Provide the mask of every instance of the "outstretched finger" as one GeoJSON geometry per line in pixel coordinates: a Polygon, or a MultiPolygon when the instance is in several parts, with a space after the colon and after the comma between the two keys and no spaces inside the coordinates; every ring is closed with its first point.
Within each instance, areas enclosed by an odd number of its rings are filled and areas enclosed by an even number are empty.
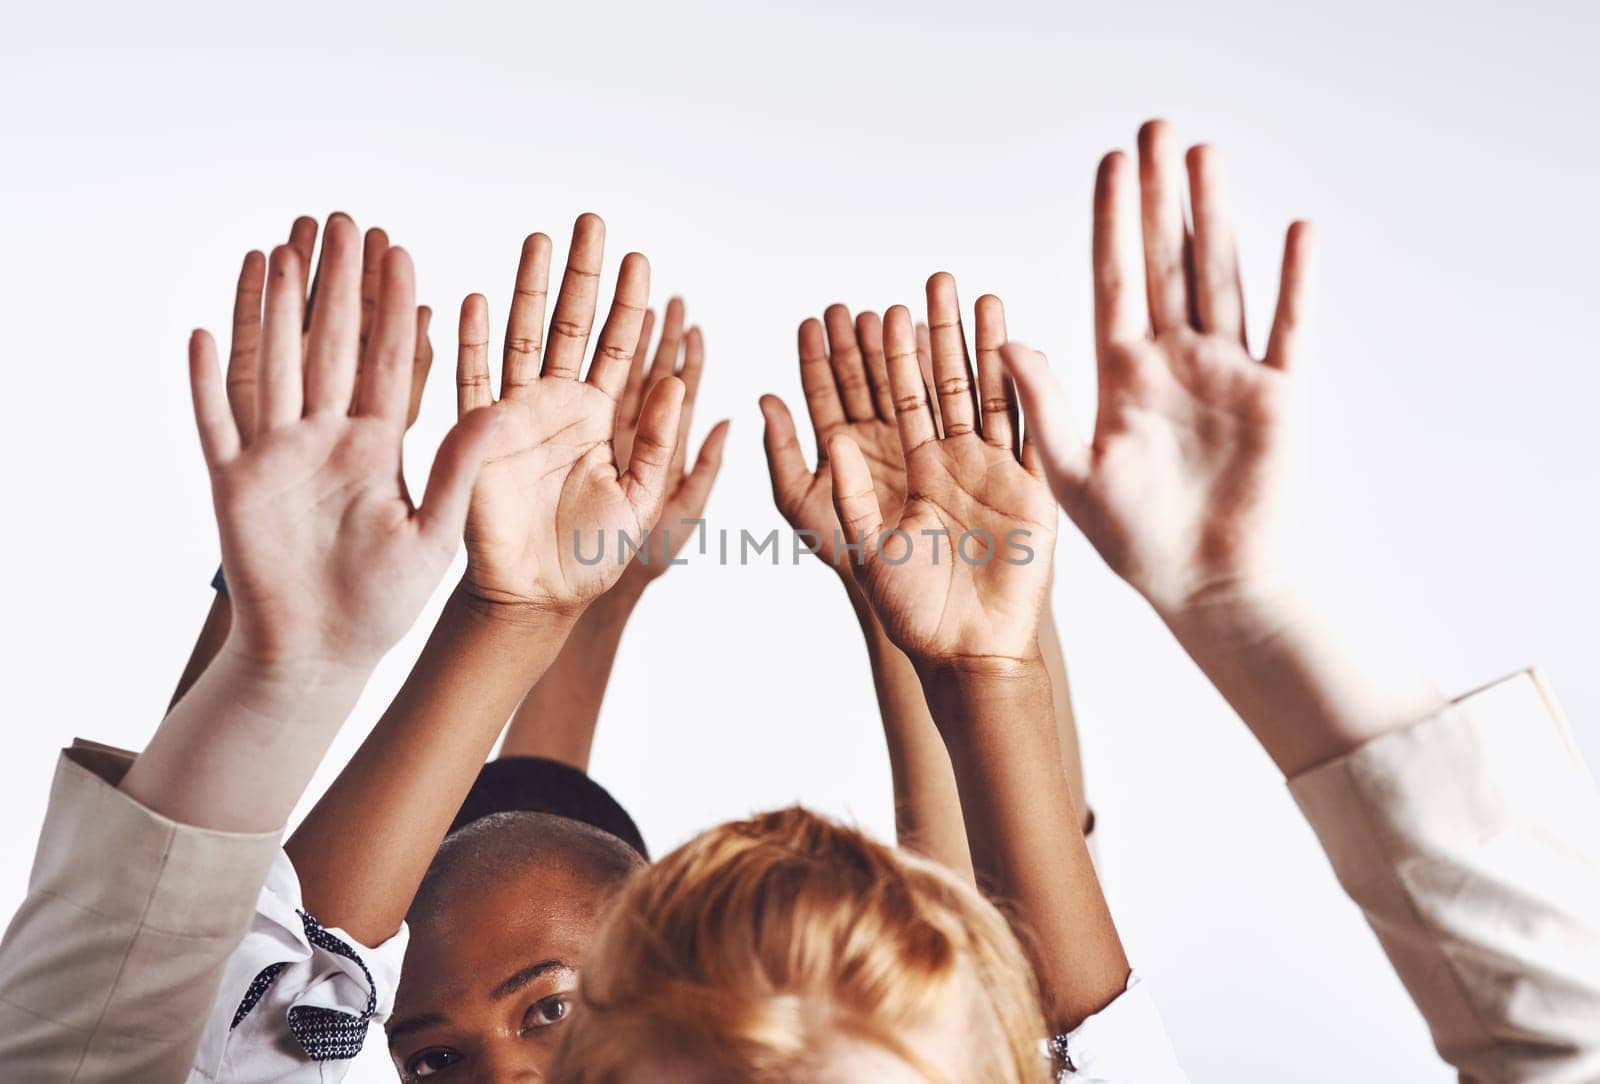
{"type": "Polygon", "coordinates": [[[669,484],[674,481],[670,473],[670,465],[676,450],[679,418],[684,389],[681,379],[668,377],[652,385],[645,398],[626,470],[620,480],[625,496],[634,509],[644,530],[652,529],[659,515],[669,484]]]}
{"type": "Polygon", "coordinates": [[[937,439],[938,435],[928,390],[918,358],[917,337],[912,327],[910,313],[904,306],[895,305],[885,315],[884,330],[886,365],[894,398],[894,406],[903,452],[909,463],[912,453],[925,444],[937,439]]]}
{"type": "Polygon", "coordinates": [[[1097,173],[1094,196],[1092,253],[1097,356],[1103,360],[1109,344],[1145,338],[1150,330],[1149,309],[1144,283],[1140,227],[1139,196],[1134,167],[1122,152],[1113,152],[1103,157],[1097,173]]]}
{"type": "Polygon", "coordinates": [[[637,344],[649,295],[650,271],[648,261],[642,254],[635,252],[626,255],[622,260],[611,305],[601,330],[586,380],[615,402],[620,401],[637,344]]]}
{"type": "Polygon", "coordinates": [[[308,284],[308,277],[313,266],[313,258],[318,230],[318,220],[309,216],[300,216],[292,223],[287,243],[296,253],[300,260],[299,287],[301,295],[305,299],[302,330],[308,330],[314,309],[316,289],[313,284],[308,284]]]}
{"type": "Polygon", "coordinates": [[[678,449],[672,468],[674,476],[682,475],[689,446],[689,435],[704,363],[704,338],[699,326],[691,326],[685,334],[682,364],[676,373],[685,385],[685,394],[680,414],[680,427],[678,449]]]}
{"type": "Polygon", "coordinates": [[[671,297],[663,314],[660,340],[646,377],[646,385],[653,385],[656,381],[674,373],[678,367],[683,344],[685,321],[685,306],[681,298],[671,297]]]}
{"type": "Polygon", "coordinates": [[[301,417],[304,393],[302,318],[303,295],[301,291],[298,255],[289,245],[281,245],[273,250],[268,261],[257,382],[257,420],[253,431],[256,436],[276,427],[290,424],[301,417]]]}
{"type": "Polygon", "coordinates": [[[847,421],[827,354],[822,324],[814,318],[807,318],[799,327],[797,338],[801,383],[816,440],[819,463],[825,459],[827,442],[833,433],[847,421]]]}
{"type": "Polygon", "coordinates": [[[1013,388],[998,353],[1008,339],[1003,304],[997,296],[985,295],[978,299],[975,308],[975,329],[978,389],[981,414],[982,438],[987,444],[1017,452],[1016,402],[1013,388]]]}
{"type": "Polygon", "coordinates": [[[1312,315],[1315,285],[1317,234],[1313,223],[1298,220],[1290,226],[1286,237],[1278,301],[1264,363],[1285,372],[1296,365],[1304,352],[1312,315]]]}
{"type": "Polygon", "coordinates": [[[940,272],[929,278],[926,288],[933,383],[939,405],[943,436],[950,437],[973,433],[976,428],[971,367],[967,349],[955,281],[950,273],[940,272]]]}
{"type": "Polygon", "coordinates": [[[354,413],[384,418],[403,430],[408,410],[415,356],[416,316],[414,272],[408,253],[401,247],[392,247],[384,254],[378,302],[367,361],[361,372],[354,413]]]}
{"type": "Polygon", "coordinates": [[[388,236],[382,228],[374,227],[366,231],[363,242],[360,291],[361,309],[359,340],[363,359],[370,338],[373,322],[377,309],[379,289],[382,278],[382,260],[390,245],[388,236]]]}
{"type": "Polygon", "coordinates": [[[419,529],[442,547],[454,548],[464,529],[472,488],[487,452],[498,417],[498,411],[482,409],[472,411],[459,420],[443,440],[432,464],[422,503],[416,512],[419,529]]]}
{"type": "Polygon", "coordinates": [[[894,422],[894,402],[885,362],[882,320],[876,312],[867,311],[858,315],[856,321],[857,340],[864,359],[865,368],[870,383],[875,414],[881,422],[894,422]]]}
{"type": "Polygon", "coordinates": [[[773,395],[763,395],[760,400],[760,408],[765,422],[764,443],[774,501],[777,508],[788,518],[797,510],[814,477],[808,466],[798,440],[791,414],[783,400],[773,395]]]}
{"type": "Polygon", "coordinates": [[[1196,310],[1201,330],[1246,344],[1242,291],[1234,233],[1227,203],[1226,181],[1221,153],[1209,145],[1196,145],[1186,154],[1194,229],[1194,283],[1196,310]]]}
{"type": "Polygon", "coordinates": [[[647,309],[644,315],[637,344],[632,357],[623,393],[619,401],[617,415],[617,427],[630,428],[636,423],[643,396],[646,359],[655,322],[655,310],[647,309]]]}
{"type": "Polygon", "coordinates": [[[195,330],[191,335],[188,350],[191,393],[197,428],[204,458],[209,468],[215,469],[224,465],[237,455],[241,446],[239,430],[230,411],[226,388],[218,368],[216,346],[210,334],[202,330],[195,330]]]}
{"type": "Polygon", "coordinates": [[[915,341],[917,358],[931,417],[937,433],[943,433],[943,422],[940,405],[936,391],[936,383],[932,361],[931,335],[927,324],[919,321],[915,326],[915,341]]]}
{"type": "Polygon", "coordinates": [[[875,412],[864,360],[857,338],[856,329],[848,308],[842,304],[832,304],[824,311],[824,319],[828,354],[839,397],[846,416],[851,422],[871,420],[875,412]]]}
{"type": "Polygon", "coordinates": [[[461,307],[458,332],[458,354],[456,378],[458,409],[458,418],[463,418],[472,411],[493,404],[494,398],[490,383],[488,360],[489,335],[487,303],[483,295],[475,293],[465,298],[461,307]]]}
{"type": "Polygon", "coordinates": [[[875,544],[883,530],[882,513],[869,467],[857,443],[847,433],[839,433],[829,442],[830,464],[834,508],[854,563],[862,564],[869,547],[875,544]]]}
{"type": "Polygon", "coordinates": [[[1175,140],[1169,124],[1156,119],[1145,124],[1139,131],[1139,165],[1147,292],[1151,325],[1157,334],[1191,327],[1192,300],[1188,286],[1187,250],[1188,240],[1182,202],[1182,179],[1175,140]]]}
{"type": "Polygon", "coordinates": [[[1025,463],[1036,455],[1059,503],[1070,512],[1089,475],[1091,451],[1079,435],[1068,409],[1064,394],[1043,355],[1013,341],[1004,345],[1000,352],[1003,362],[1015,381],[1022,408],[1022,419],[1025,430],[1025,463]]]}
{"type": "MultiPolygon", "coordinates": [[[[305,404],[307,412],[336,412],[341,415],[350,413],[360,359],[361,285],[361,238],[354,222],[346,215],[331,216],[325,230],[318,269],[318,299],[306,339],[305,404]]],[[[407,320],[415,318],[408,311],[407,320]]]]}
{"type": "Polygon", "coordinates": [[[547,377],[577,379],[582,369],[597,307],[605,234],[603,221],[597,215],[587,213],[580,216],[575,224],[566,267],[550,324],[548,343],[544,355],[542,374],[547,377]]]}
{"type": "Polygon", "coordinates": [[[501,397],[511,397],[534,382],[539,376],[543,352],[544,328],[552,247],[550,239],[542,233],[534,233],[525,238],[519,259],[502,357],[501,397]]]}
{"type": "Polygon", "coordinates": [[[410,400],[406,424],[407,430],[413,425],[419,416],[423,393],[433,360],[434,353],[429,334],[432,312],[429,306],[419,306],[417,312],[417,341],[412,373],[410,400]]]}
{"type": "Polygon", "coordinates": [[[262,316],[261,312],[266,271],[266,258],[261,252],[253,250],[245,255],[237,284],[232,319],[229,354],[226,371],[226,390],[233,417],[242,441],[247,447],[252,437],[256,420],[256,401],[262,316]]]}
{"type": "Polygon", "coordinates": [[[693,469],[684,477],[678,496],[688,519],[698,519],[703,512],[722,463],[725,444],[730,422],[723,419],[714,426],[702,444],[693,469]]]}

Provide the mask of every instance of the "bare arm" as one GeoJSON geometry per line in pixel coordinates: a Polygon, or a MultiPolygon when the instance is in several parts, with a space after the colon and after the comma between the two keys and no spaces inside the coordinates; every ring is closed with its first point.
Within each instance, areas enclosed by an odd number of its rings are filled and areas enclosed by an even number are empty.
{"type": "Polygon", "coordinates": [[[468,569],[410,679],[373,733],[289,844],[307,905],[323,923],[340,926],[369,945],[396,933],[424,872],[512,709],[555,658],[580,613],[614,584],[626,566],[617,559],[616,538],[643,539],[661,511],[676,443],[683,383],[663,379],[642,404],[638,435],[620,473],[612,451],[613,426],[648,296],[649,268],[643,257],[632,253],[622,261],[613,302],[585,380],[581,378],[597,302],[605,228],[596,216],[578,219],[561,292],[544,343],[544,308],[551,242],[540,233],[525,241],[503,359],[500,399],[492,395],[489,376],[487,306],[480,294],[468,297],[462,307],[457,377],[459,408],[463,414],[487,407],[500,419],[467,515],[468,569]],[[598,534],[608,541],[597,561],[580,560],[598,534]]]}
{"type": "Polygon", "coordinates": [[[561,615],[486,608],[459,588],[450,599],[405,684],[360,749],[285,845],[300,880],[305,909],[326,924],[341,926],[365,944],[378,944],[398,931],[424,873],[510,714],[532,679],[553,659],[572,623],[561,615]]]}
{"type": "Polygon", "coordinates": [[[1079,822],[1086,832],[1091,826],[1091,812],[1087,797],[1085,775],[1064,655],[1052,605],[1048,594],[1038,630],[1039,652],[1050,679],[1053,709],[1062,761],[1079,822]]]}
{"type": "Polygon", "coordinates": [[[936,274],[928,285],[933,380],[925,383],[916,360],[915,337],[907,310],[897,306],[885,317],[885,349],[910,495],[897,521],[884,522],[865,455],[848,434],[836,434],[829,443],[833,503],[846,536],[863,548],[853,558],[856,579],[888,635],[916,665],[929,709],[949,752],[979,884],[1010,903],[1034,945],[1046,1009],[1056,1027],[1067,1031],[1123,994],[1130,973],[1087,852],[1062,762],[1049,675],[1038,651],[1039,623],[1048,586],[1057,515],[1037,457],[1019,443],[997,350],[1006,337],[999,299],[983,297],[976,307],[978,357],[975,395],[953,278],[936,274]],[[926,539],[936,531],[953,540],[941,563],[926,539]],[[937,395],[941,407],[937,424],[930,405],[937,395]]]}
{"type": "Polygon", "coordinates": [[[950,756],[929,712],[921,681],[910,659],[889,640],[865,599],[853,587],[849,593],[865,642],[888,750],[894,792],[896,836],[899,843],[971,879],[975,874],[950,756]]]}
{"type": "Polygon", "coordinates": [[[1037,958],[1046,1009],[1055,1028],[1066,1032],[1116,999],[1125,989],[1131,972],[1078,825],[1079,816],[1063,771],[1051,700],[1051,681],[1041,658],[974,667],[931,663],[923,668],[925,693],[947,743],[980,884],[1011,904],[1026,925],[1037,958]]]}
{"type": "Polygon", "coordinates": [[[848,433],[866,453],[878,499],[887,517],[896,516],[906,500],[905,464],[895,425],[895,409],[884,360],[882,323],[876,313],[864,312],[853,321],[844,305],[832,305],[821,320],[809,319],[800,326],[798,340],[801,379],[819,453],[816,470],[808,470],[788,407],[774,395],[760,401],[767,425],[765,442],[775,503],[788,522],[813,544],[819,557],[840,576],[861,628],[872,674],[889,756],[899,843],[970,877],[972,866],[947,753],[929,714],[915,669],[902,651],[889,640],[863,596],[841,548],[840,526],[832,504],[832,482],[825,445],[833,434],[848,433]]]}

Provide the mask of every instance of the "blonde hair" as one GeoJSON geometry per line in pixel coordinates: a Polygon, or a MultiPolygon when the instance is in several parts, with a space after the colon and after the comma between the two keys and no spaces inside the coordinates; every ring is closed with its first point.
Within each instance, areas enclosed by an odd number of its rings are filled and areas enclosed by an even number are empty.
{"type": "Polygon", "coordinates": [[[621,1080],[627,1067],[675,1060],[753,1081],[786,1081],[803,1074],[827,1039],[865,1041],[899,1058],[928,1079],[1040,1084],[1050,1077],[1039,1043],[1046,1033],[1033,969],[1004,917],[971,886],[947,870],[797,807],[710,829],[634,877],[613,901],[583,964],[579,1011],[573,1014],[553,1079],[596,1084],[621,1080]],[[915,1033],[944,1018],[955,1005],[966,1065],[932,1065],[911,1040],[915,1033]]]}

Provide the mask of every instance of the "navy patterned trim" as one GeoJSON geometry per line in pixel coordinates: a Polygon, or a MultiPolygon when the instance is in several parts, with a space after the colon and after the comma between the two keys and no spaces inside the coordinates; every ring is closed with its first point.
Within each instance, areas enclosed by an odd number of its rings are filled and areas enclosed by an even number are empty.
{"type": "MultiPolygon", "coordinates": [[[[366,964],[350,945],[327,932],[314,918],[298,910],[308,942],[313,946],[356,963],[365,977],[368,991],[366,1005],[360,1015],[310,1004],[292,1006],[287,1013],[289,1030],[307,1056],[316,1061],[347,1060],[355,1057],[361,1050],[376,1007],[376,984],[366,964]]],[[[251,983],[234,1016],[230,1029],[235,1029],[255,1007],[288,963],[280,962],[265,967],[251,983]]]]}

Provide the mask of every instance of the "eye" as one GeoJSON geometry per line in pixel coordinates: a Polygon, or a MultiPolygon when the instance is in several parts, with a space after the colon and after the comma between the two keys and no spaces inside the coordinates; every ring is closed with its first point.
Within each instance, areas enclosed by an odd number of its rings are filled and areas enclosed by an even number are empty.
{"type": "Polygon", "coordinates": [[[536,1030],[550,1027],[564,1020],[571,1012],[572,1004],[567,994],[556,994],[540,1000],[530,1007],[524,1018],[524,1030],[536,1030]]]}
{"type": "Polygon", "coordinates": [[[436,1047],[422,1050],[406,1061],[405,1070],[408,1076],[419,1078],[426,1077],[441,1073],[462,1062],[465,1058],[458,1051],[445,1047],[436,1047]]]}

